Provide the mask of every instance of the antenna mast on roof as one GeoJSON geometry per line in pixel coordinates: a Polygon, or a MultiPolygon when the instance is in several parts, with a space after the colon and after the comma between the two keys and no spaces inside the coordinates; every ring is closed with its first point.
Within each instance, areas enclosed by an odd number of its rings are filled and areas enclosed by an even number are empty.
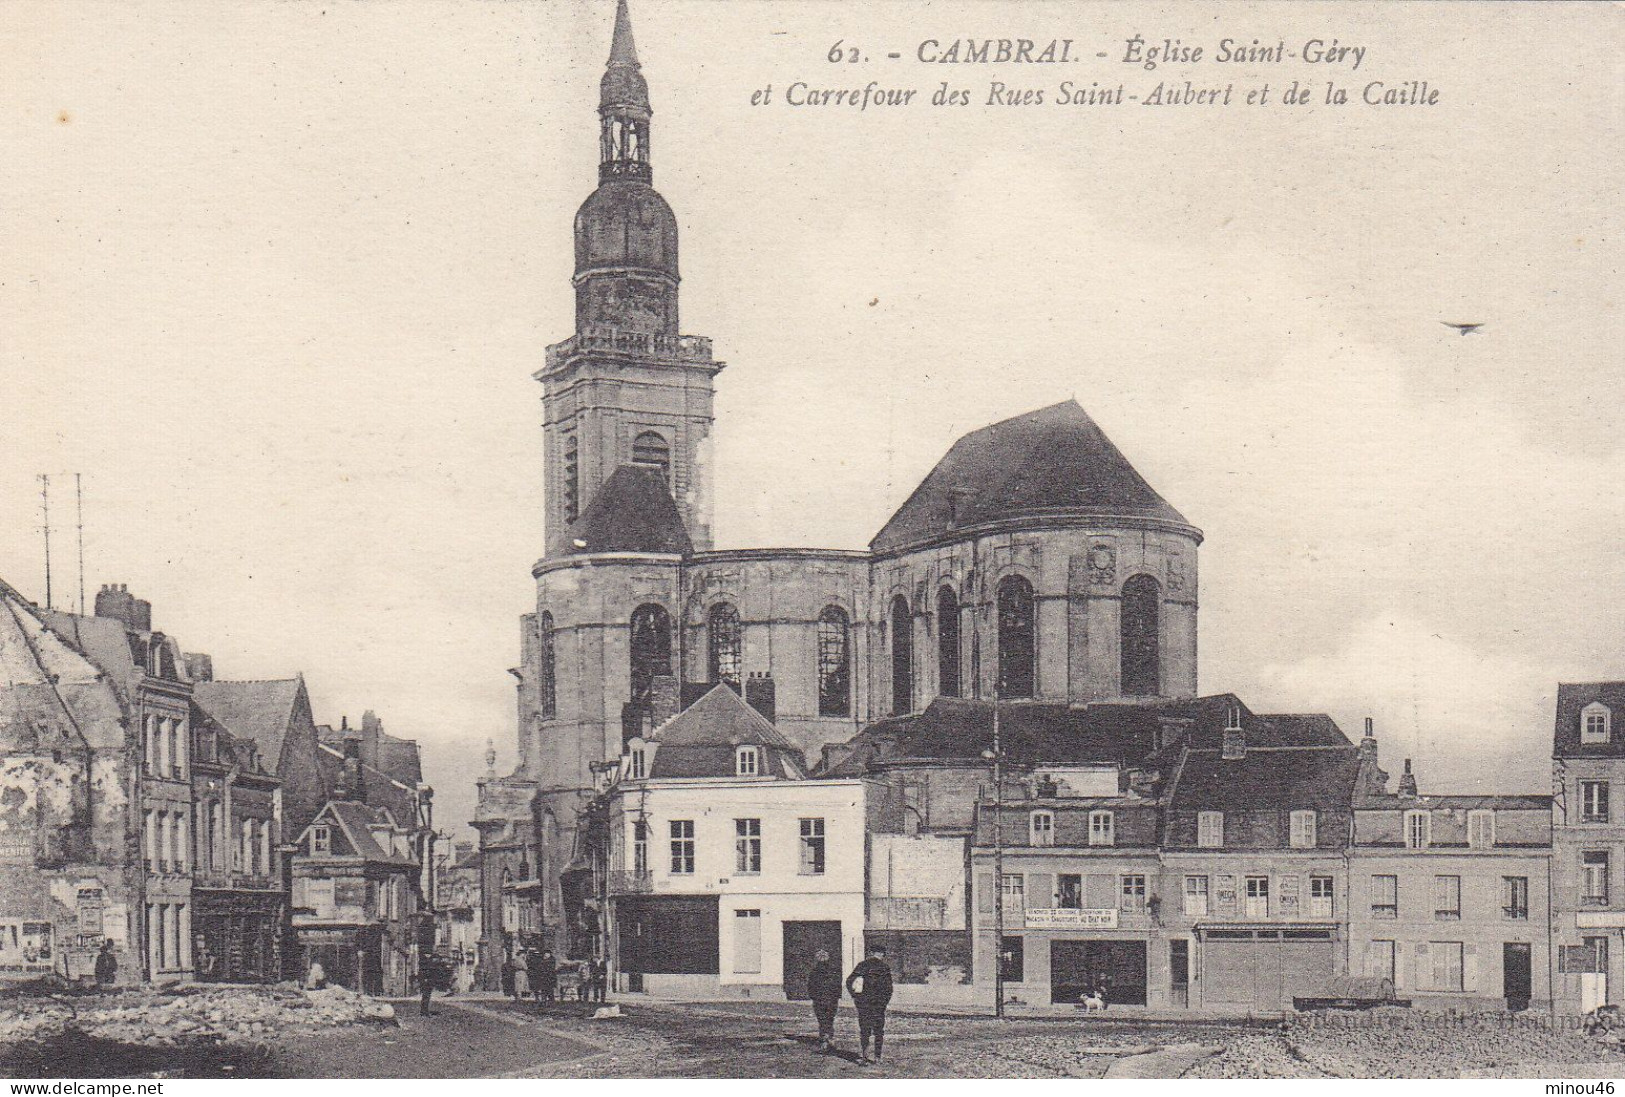
{"type": "Polygon", "coordinates": [[[46,609],[52,608],[52,583],[50,545],[49,493],[49,475],[40,473],[39,478],[42,485],[42,505],[45,569],[46,609]]]}
{"type": "Polygon", "coordinates": [[[78,612],[80,616],[85,616],[84,542],[83,502],[82,491],[82,475],[75,472],[77,535],[79,586],[78,612]]]}

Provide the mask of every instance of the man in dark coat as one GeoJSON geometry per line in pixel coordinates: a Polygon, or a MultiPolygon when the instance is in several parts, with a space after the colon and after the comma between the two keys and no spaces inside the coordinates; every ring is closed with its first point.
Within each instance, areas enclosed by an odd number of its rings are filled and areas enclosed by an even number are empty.
{"type": "MultiPolygon", "coordinates": [[[[543,1001],[553,1002],[557,996],[559,973],[559,966],[551,951],[544,950],[541,959],[540,980],[539,985],[535,988],[543,1001]]],[[[537,980],[533,975],[533,982],[537,980]]]]}
{"type": "Polygon", "coordinates": [[[97,984],[103,985],[112,985],[116,980],[118,964],[117,958],[113,952],[113,942],[104,939],[101,949],[96,958],[94,971],[97,984]]]}
{"type": "Polygon", "coordinates": [[[822,1050],[831,1051],[835,1050],[834,1035],[834,1022],[842,992],[842,982],[838,969],[830,960],[829,952],[820,948],[815,954],[815,962],[809,972],[807,991],[813,1007],[819,1030],[819,1045],[822,1050]]]}
{"type": "Polygon", "coordinates": [[[868,958],[858,964],[847,978],[845,986],[854,998],[858,1013],[862,1058],[864,1062],[879,1061],[883,1056],[885,1015],[892,993],[893,985],[892,972],[885,960],[885,948],[877,944],[870,946],[868,958]],[[870,1059],[869,1050],[872,1036],[874,1047],[874,1058],[870,1059]]]}

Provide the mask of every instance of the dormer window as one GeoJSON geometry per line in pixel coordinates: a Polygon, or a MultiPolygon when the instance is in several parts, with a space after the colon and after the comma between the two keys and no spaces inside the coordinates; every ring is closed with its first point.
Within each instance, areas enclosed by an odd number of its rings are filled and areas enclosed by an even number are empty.
{"type": "Polygon", "coordinates": [[[646,778],[646,754],[644,748],[640,747],[631,751],[629,756],[628,771],[629,779],[640,780],[646,778]]]}
{"type": "Polygon", "coordinates": [[[1105,810],[1091,812],[1089,818],[1089,845],[1094,846],[1115,846],[1115,820],[1112,812],[1105,810]]]}
{"type": "Polygon", "coordinates": [[[1225,730],[1234,731],[1242,730],[1242,710],[1239,702],[1232,701],[1227,704],[1225,730]]]}
{"type": "Polygon", "coordinates": [[[1431,843],[1431,821],[1429,812],[1420,810],[1406,812],[1404,818],[1405,839],[1407,848],[1414,849],[1426,849],[1431,843]]]}
{"type": "Polygon", "coordinates": [[[754,777],[760,775],[760,758],[759,749],[755,746],[739,746],[736,752],[736,775],[742,777],[754,777]]]}
{"type": "Polygon", "coordinates": [[[311,833],[311,849],[312,855],[326,855],[331,853],[331,832],[329,826],[313,826],[311,833]]]}
{"type": "Polygon", "coordinates": [[[1605,744],[1610,741],[1611,731],[1610,709],[1601,703],[1593,703],[1581,711],[1581,744],[1605,744]]]}
{"type": "Polygon", "coordinates": [[[1029,826],[1030,844],[1034,846],[1054,846],[1054,814],[1049,811],[1033,811],[1029,818],[1029,826]]]}

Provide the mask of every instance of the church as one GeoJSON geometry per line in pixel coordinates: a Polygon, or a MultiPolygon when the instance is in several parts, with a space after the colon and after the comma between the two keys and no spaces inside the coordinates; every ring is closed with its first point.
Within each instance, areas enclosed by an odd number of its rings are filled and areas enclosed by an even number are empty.
{"type": "Polygon", "coordinates": [[[626,0],[620,0],[599,105],[599,183],[574,216],[575,333],[548,349],[540,372],[545,440],[545,554],[534,566],[536,609],[522,619],[517,686],[517,768],[499,777],[489,760],[475,823],[481,833],[489,956],[526,941],[574,955],[582,897],[570,894],[582,854],[577,819],[632,740],[646,735],[721,682],[766,715],[813,766],[841,757],[844,745],[875,722],[922,712],[937,698],[988,699],[1066,707],[1108,702],[1154,703],[1193,698],[1197,690],[1197,555],[1203,534],[1160,496],[1076,402],[1067,400],[962,436],[861,551],[808,548],[718,548],[713,544],[711,435],[718,362],[710,338],[681,333],[678,218],[654,186],[649,88],[640,70],[626,0]]]}

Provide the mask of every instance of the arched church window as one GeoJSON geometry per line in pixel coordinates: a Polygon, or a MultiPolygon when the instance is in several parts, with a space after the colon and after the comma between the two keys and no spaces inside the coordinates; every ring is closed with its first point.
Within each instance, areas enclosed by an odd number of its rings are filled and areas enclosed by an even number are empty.
{"type": "Polygon", "coordinates": [[[902,594],[893,599],[891,607],[891,659],[893,706],[893,715],[905,715],[913,710],[912,618],[907,600],[902,594]]]}
{"type": "Polygon", "coordinates": [[[550,612],[544,611],[538,621],[540,714],[544,719],[556,716],[556,682],[554,620],[550,612]]]}
{"type": "Polygon", "coordinates": [[[632,464],[646,468],[657,469],[663,482],[670,486],[670,448],[665,438],[659,433],[652,431],[644,431],[635,438],[632,450],[632,464]]]}
{"type": "Polygon", "coordinates": [[[653,677],[671,675],[671,628],[669,615],[663,607],[653,604],[644,604],[633,612],[630,623],[631,700],[637,704],[646,704],[649,699],[653,677]]]}
{"type": "Polygon", "coordinates": [[[959,602],[952,588],[944,585],[938,593],[937,602],[938,633],[939,695],[958,698],[961,694],[960,676],[961,650],[959,602]]]}
{"type": "Polygon", "coordinates": [[[738,610],[731,603],[719,602],[711,607],[708,618],[709,678],[710,682],[726,682],[738,691],[741,681],[741,625],[738,610]]]}
{"type": "Polygon", "coordinates": [[[1012,574],[1000,581],[997,588],[998,642],[998,697],[1031,698],[1035,691],[1035,606],[1032,586],[1023,576],[1012,574]]]}
{"type": "Polygon", "coordinates": [[[819,615],[817,635],[818,645],[818,693],[819,715],[840,717],[850,715],[850,690],[849,617],[841,607],[832,605],[825,608],[819,615]]]}
{"type": "Polygon", "coordinates": [[[1160,694],[1160,584],[1150,575],[1136,575],[1124,585],[1121,603],[1121,690],[1123,694],[1133,696],[1150,696],[1160,694]]]}

